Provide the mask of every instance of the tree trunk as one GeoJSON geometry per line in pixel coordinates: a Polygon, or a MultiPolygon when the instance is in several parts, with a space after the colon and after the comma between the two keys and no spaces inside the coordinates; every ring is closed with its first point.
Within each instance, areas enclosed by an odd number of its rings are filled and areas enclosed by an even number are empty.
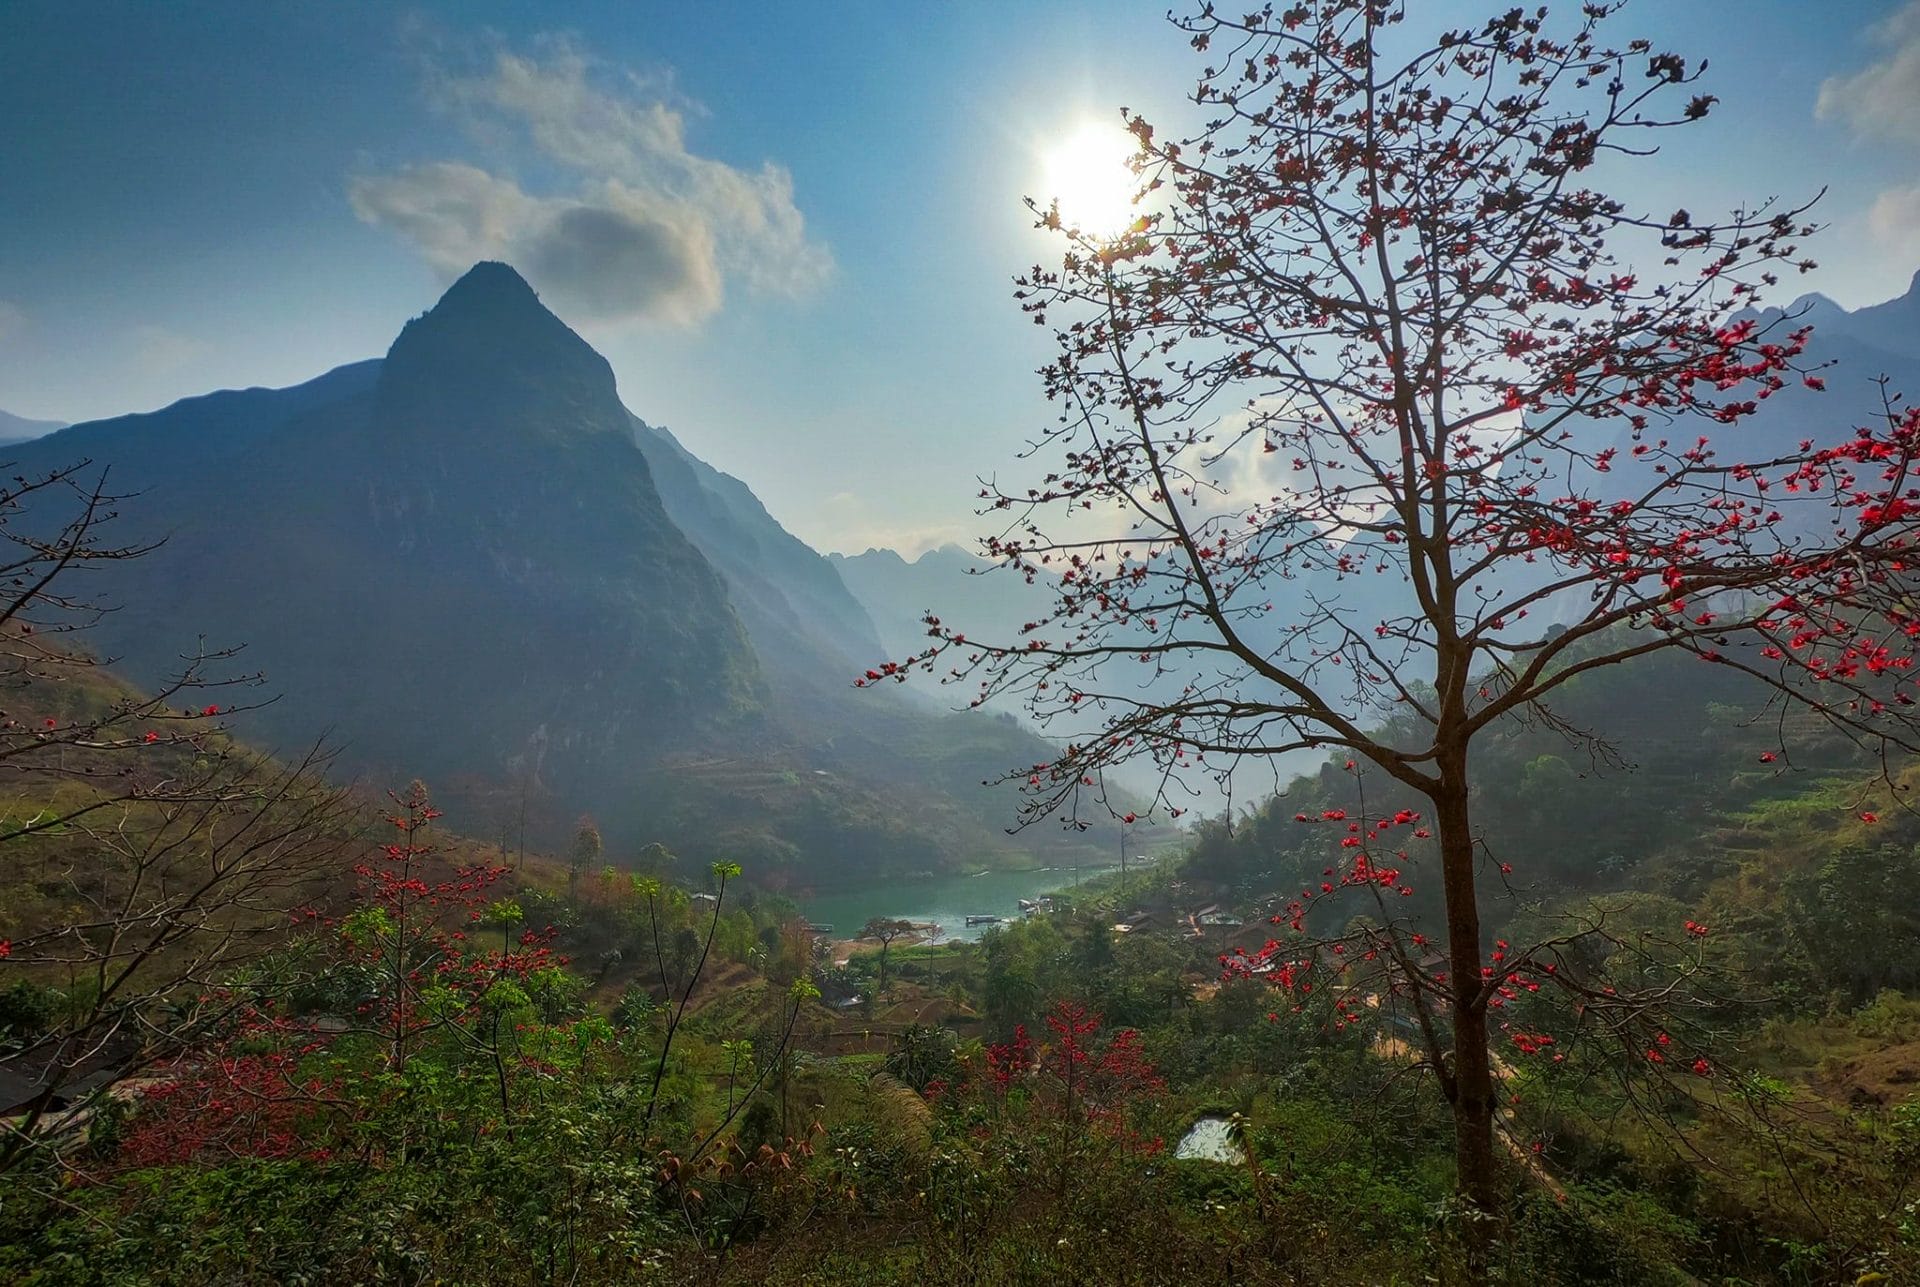
{"type": "Polygon", "coordinates": [[[1453,1038],[1449,1074],[1444,1080],[1454,1120],[1458,1192],[1468,1208],[1467,1248],[1476,1275],[1483,1273],[1491,1220],[1500,1206],[1493,1140],[1495,1098],[1485,1005],[1481,998],[1484,955],[1474,876],[1475,851],[1471,830],[1464,748],[1441,761],[1441,786],[1433,798],[1441,853],[1447,927],[1453,1038]]]}

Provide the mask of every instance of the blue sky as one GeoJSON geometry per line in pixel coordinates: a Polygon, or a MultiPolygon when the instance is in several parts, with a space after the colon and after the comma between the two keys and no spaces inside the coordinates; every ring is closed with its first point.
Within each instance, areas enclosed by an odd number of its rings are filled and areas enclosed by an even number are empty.
{"type": "MultiPolygon", "coordinates": [[[[216,387],[289,384],[383,349],[470,258],[505,255],[614,363],[627,405],[754,487],[777,517],[820,549],[915,548],[972,534],[972,478],[1004,465],[1048,412],[1032,370],[1048,353],[1010,298],[1010,276],[1051,249],[1030,227],[1019,198],[1045,183],[1044,155],[1077,128],[1127,105],[1173,118],[1198,65],[1158,2],[925,4],[527,3],[91,3],[86,0],[8,0],[0,6],[0,409],[71,421],[149,408],[216,387]]],[[[1817,273],[1800,283],[1855,307],[1901,293],[1920,260],[1920,0],[1637,0],[1618,25],[1711,60],[1718,110],[1637,175],[1648,206],[1704,208],[1828,187],[1817,273]]],[[[1424,0],[1460,19],[1488,11],[1488,4],[1424,0]]]]}

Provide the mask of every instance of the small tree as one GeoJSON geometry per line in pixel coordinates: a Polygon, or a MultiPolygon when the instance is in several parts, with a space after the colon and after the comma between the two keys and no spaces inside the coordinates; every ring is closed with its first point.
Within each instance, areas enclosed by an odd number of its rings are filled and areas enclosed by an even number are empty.
{"type": "Polygon", "coordinates": [[[374,980],[374,991],[358,1008],[365,1031],[381,1039],[387,1071],[403,1074],[415,1047],[433,1034],[448,1033],[460,1037],[475,1032],[479,1017],[498,1019],[486,1006],[487,989],[506,979],[521,984],[555,964],[550,931],[516,930],[526,916],[517,900],[492,898],[493,888],[508,875],[504,865],[448,865],[429,836],[432,825],[440,816],[424,783],[416,780],[403,792],[389,792],[391,837],[355,867],[362,906],[340,922],[340,948],[374,980]],[[495,952],[475,951],[467,936],[471,925],[500,927],[501,947],[495,952]]]}
{"type": "MultiPolygon", "coordinates": [[[[1920,416],[1893,400],[1866,426],[1796,431],[1774,443],[1734,432],[1790,381],[1823,384],[1802,362],[1805,332],[1749,314],[1782,267],[1803,270],[1804,211],[1765,203],[1716,219],[1641,211],[1596,185],[1651,153],[1654,134],[1704,117],[1716,100],[1695,87],[1705,64],[1599,33],[1620,5],[1586,2],[1561,21],[1518,7],[1468,29],[1410,32],[1400,0],[1315,0],[1225,18],[1208,6],[1180,25],[1208,61],[1193,99],[1206,115],[1195,136],[1175,142],[1132,113],[1139,215],[1122,235],[1104,239],[1037,205],[1038,222],[1065,242],[1061,266],[1022,277],[1018,298],[1059,345],[1042,378],[1060,414],[1033,450],[1050,461],[1030,486],[988,483],[983,504],[1002,526],[983,548],[1010,573],[1057,587],[1054,609],[1016,640],[969,640],[930,617],[928,651],[876,673],[900,679],[915,667],[978,683],[978,701],[1019,696],[1038,717],[1070,716],[1077,734],[1058,760],[1025,768],[1026,819],[1096,807],[1102,768],[1149,758],[1164,783],[1155,809],[1178,812],[1183,779],[1302,750],[1335,751],[1355,776],[1380,775],[1428,807],[1301,817],[1338,833],[1324,890],[1363,890],[1378,916],[1366,947],[1417,1005],[1430,1061],[1454,1115],[1459,1189],[1474,1209],[1496,1206],[1495,1085],[1487,1016],[1511,991],[1546,979],[1596,1006],[1628,1003],[1548,968],[1563,941],[1488,950],[1480,900],[1505,872],[1475,839],[1472,746],[1501,721],[1532,717],[1579,737],[1550,707],[1556,689],[1582,673],[1673,649],[1749,674],[1779,701],[1807,704],[1863,742],[1912,745],[1913,660],[1920,610],[1907,592],[1919,503],[1920,416]],[[1444,911],[1441,961],[1417,938],[1399,901],[1433,865],[1444,911]]],[[[1266,963],[1268,976],[1299,979],[1315,957],[1287,948],[1266,963]]],[[[1311,890],[1276,920],[1300,931],[1311,890]]]]}
{"type": "Polygon", "coordinates": [[[1046,1039],[1036,1047],[1023,1024],[1016,1027],[1011,1041],[989,1046],[985,1052],[985,1075],[962,1091],[984,1095],[997,1117],[1016,1105],[1024,1110],[1040,1143],[1057,1216],[1070,1190],[1106,1172],[1108,1159],[1116,1153],[1151,1155],[1161,1152],[1164,1141],[1142,1129],[1167,1085],[1146,1055],[1138,1031],[1129,1029],[1103,1033],[1103,1017],[1075,1001],[1056,1001],[1045,1014],[1046,1039]]]}
{"type": "Polygon", "coordinates": [[[892,942],[901,937],[914,931],[915,927],[911,921],[884,917],[873,917],[863,927],[858,938],[879,942],[881,950],[876,991],[884,993],[886,989],[889,951],[892,942]]]}
{"type": "MultiPolygon", "coordinates": [[[[716,885],[711,915],[703,938],[695,935],[699,957],[680,973],[684,983],[676,1001],[661,936],[661,912],[669,891],[662,881],[654,877],[633,876],[633,888],[645,904],[666,1015],[665,1028],[654,1064],[642,1134],[650,1139],[662,1085],[673,1044],[702,973],[717,932],[729,882],[738,879],[743,869],[736,863],[720,862],[710,868],[716,885]]],[[[692,933],[690,926],[682,932],[692,933]]]]}
{"type": "Polygon", "coordinates": [[[581,875],[598,864],[604,851],[602,838],[596,826],[590,818],[582,817],[577,824],[574,836],[568,852],[567,864],[569,901],[577,904],[578,881],[581,875]]]}

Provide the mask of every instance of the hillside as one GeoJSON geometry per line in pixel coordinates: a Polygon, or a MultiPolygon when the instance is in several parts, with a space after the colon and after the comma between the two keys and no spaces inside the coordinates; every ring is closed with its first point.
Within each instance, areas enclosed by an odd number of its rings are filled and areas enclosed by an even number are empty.
{"type": "MultiPolygon", "coordinates": [[[[96,1273],[183,1283],[246,1271],[340,1283],[380,1276],[389,1263],[487,1260],[494,1280],[636,1282],[1243,1282],[1462,1281],[1462,1247],[1436,1218],[1449,1190],[1444,1107],[1431,1080],[1407,1076],[1405,1035],[1386,1006],[1348,1017],[1334,989],[1290,1009],[1266,983],[1221,979],[1215,955],[1238,931],[1112,922],[1157,887],[1187,902],[1270,887],[1271,838],[1294,824],[1275,815],[1206,836],[1190,859],[957,946],[859,950],[844,967],[822,958],[788,902],[725,870],[703,878],[654,849],[631,875],[531,854],[520,861],[460,835],[457,812],[419,829],[364,831],[277,899],[291,906],[238,976],[253,1007],[196,1029],[194,1056],[162,1058],[112,1096],[90,1065],[55,1119],[65,1148],[18,1163],[0,1200],[0,1270],[78,1284],[96,1273]],[[393,961],[435,960],[431,981],[394,983],[393,961]],[[432,901],[397,929],[409,879],[432,901]],[[1225,1123],[1219,1148],[1195,1146],[1195,1123],[1225,1123]]],[[[1920,1059],[1920,1005],[1882,987],[1914,987],[1913,825],[1893,822],[1869,867],[1848,864],[1862,802],[1879,803],[1852,756],[1796,727],[1790,769],[1745,770],[1771,738],[1738,694],[1672,669],[1584,681],[1566,709],[1647,752],[1624,777],[1560,783],[1538,730],[1516,729],[1488,757],[1481,815],[1497,842],[1541,849],[1537,889],[1556,903],[1630,886],[1614,906],[1645,936],[1683,915],[1708,917],[1715,965],[1775,972],[1771,998],[1671,1020],[1689,1052],[1711,1051],[1712,1077],[1634,1069],[1611,1046],[1563,1044],[1568,1063],[1503,1063],[1511,1204],[1498,1227],[1496,1282],[1858,1282],[1862,1262],[1894,1281],[1915,1262],[1912,1241],[1875,1223],[1910,1179],[1910,1090],[1920,1059]],[[1631,797],[1646,805],[1635,832],[1595,821],[1631,797]],[[1592,865],[1593,844],[1620,844],[1625,866],[1592,865]],[[1745,846],[1756,861],[1736,873],[1720,857],[1745,846]]],[[[12,955],[0,1013],[0,1091],[18,1051],[84,990],[36,959],[47,939],[12,955]]],[[[64,913],[34,896],[36,873],[77,860],[71,838],[50,836],[0,884],[0,936],[25,942],[64,913]]],[[[18,714],[86,723],[138,696],[97,670],[13,704],[18,714]]],[[[150,753],[156,775],[227,743],[204,719],[150,753]]],[[[1338,767],[1295,786],[1286,807],[1345,799],[1338,767]]],[[[93,760],[49,764],[39,783],[81,782],[93,760]]],[[[1535,1005],[1522,1032],[1568,1021],[1535,1005]]],[[[404,798],[383,810],[407,821],[427,815],[404,798]]]]}
{"type": "MultiPolygon", "coordinates": [[[[1920,825],[1910,800],[1920,769],[1902,762],[1883,765],[1806,710],[1780,711],[1751,679],[1683,655],[1668,656],[1586,673],[1565,686],[1552,706],[1553,721],[1511,719],[1476,752],[1474,814],[1485,858],[1478,876],[1489,934],[1516,937],[1582,905],[1659,905],[1668,920],[1692,919],[1727,930],[1726,944],[1757,1005],[1786,1013],[1836,990],[1858,1004],[1880,987],[1914,987],[1920,977],[1897,961],[1920,950],[1920,925],[1898,907],[1884,909],[1905,927],[1878,918],[1875,944],[1848,961],[1821,942],[1821,908],[1845,887],[1852,917],[1865,916],[1884,875],[1912,869],[1920,825]]],[[[1361,889],[1318,897],[1328,867],[1341,861],[1343,826],[1325,817],[1379,818],[1427,804],[1374,774],[1350,772],[1337,756],[1243,816],[1204,823],[1179,877],[1238,906],[1281,904],[1307,893],[1312,927],[1335,933],[1352,917],[1379,914],[1361,889]]],[[[1441,902],[1424,846],[1406,845],[1407,897],[1392,909],[1414,930],[1438,935],[1441,902]]]]}

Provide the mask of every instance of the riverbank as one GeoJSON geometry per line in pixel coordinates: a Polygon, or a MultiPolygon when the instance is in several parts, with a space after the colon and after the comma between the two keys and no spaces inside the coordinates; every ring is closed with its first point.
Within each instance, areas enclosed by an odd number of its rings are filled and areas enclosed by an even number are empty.
{"type": "Polygon", "coordinates": [[[868,921],[877,917],[904,920],[929,928],[921,941],[975,941],[991,927],[991,922],[967,923],[970,917],[1017,918],[1021,913],[1020,902],[1065,891],[1117,867],[1044,868],[1019,871],[990,871],[970,875],[890,882],[841,891],[829,891],[797,900],[803,914],[814,924],[831,926],[829,933],[836,940],[851,940],[868,921]]]}

